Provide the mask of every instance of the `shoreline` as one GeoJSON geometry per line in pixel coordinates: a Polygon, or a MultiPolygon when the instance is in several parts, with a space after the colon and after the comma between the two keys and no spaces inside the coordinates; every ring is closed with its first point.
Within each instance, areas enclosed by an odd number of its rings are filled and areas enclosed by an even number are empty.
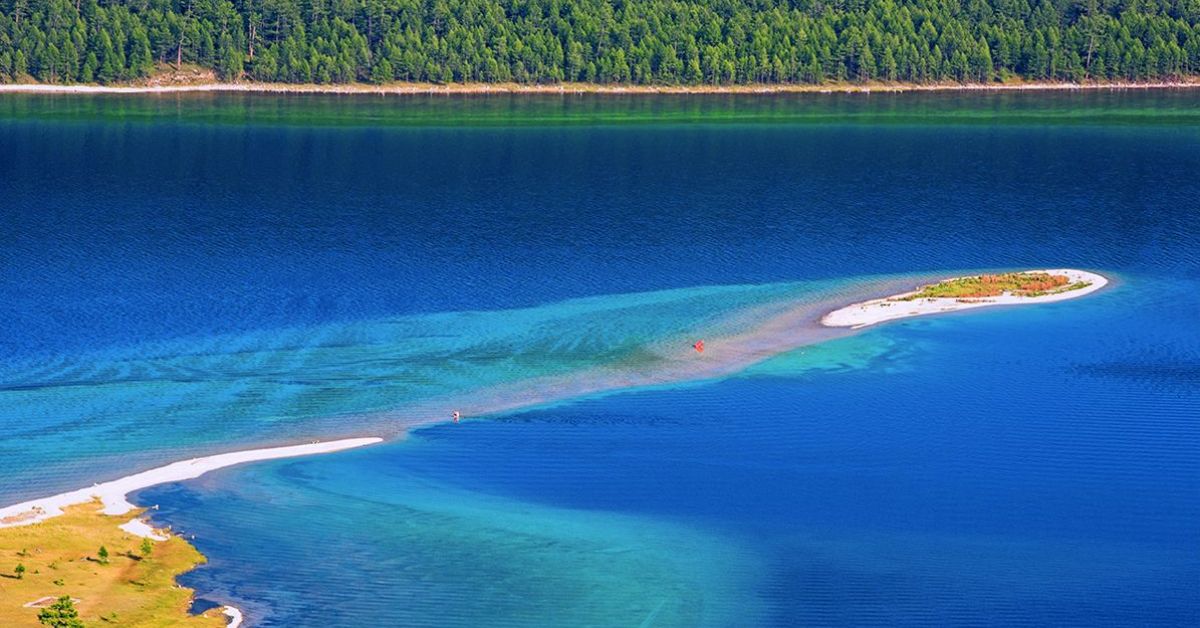
{"type": "Polygon", "coordinates": [[[364,95],[457,95],[516,94],[569,95],[586,94],[609,95],[737,95],[942,92],[1106,91],[1190,89],[1200,88],[1200,76],[1174,81],[1135,82],[1036,82],[986,83],[907,83],[895,82],[804,84],[697,85],[692,86],[591,84],[579,83],[544,84],[495,83],[396,83],[381,85],[354,83],[333,85],[241,82],[229,83],[89,85],[32,83],[0,84],[0,93],[51,94],[147,94],[236,93],[364,95]]]}
{"type": "MultiPolygon", "coordinates": [[[[923,286],[910,291],[851,304],[828,313],[821,318],[821,324],[827,327],[857,330],[881,323],[915,317],[949,313],[986,307],[1021,305],[1031,305],[1068,300],[1086,296],[1103,288],[1110,282],[1108,278],[1097,273],[1073,269],[1038,269],[1019,271],[1023,273],[1046,273],[1066,276],[1070,282],[1085,282],[1089,284],[1082,288],[1036,296],[1017,296],[1006,293],[995,297],[961,298],[939,297],[908,301],[902,299],[919,293],[923,286]]],[[[942,280],[947,281],[972,276],[964,276],[942,280]]]]}
{"type": "Polygon", "coordinates": [[[231,624],[220,606],[197,608],[195,590],[180,585],[177,578],[208,561],[182,534],[174,533],[152,541],[129,533],[122,523],[126,516],[106,515],[100,499],[66,508],[62,515],[31,525],[0,529],[0,555],[5,556],[3,568],[11,573],[13,561],[22,567],[15,579],[0,581],[0,626],[37,626],[39,611],[65,596],[71,599],[80,620],[88,626],[106,625],[115,621],[121,625],[226,628],[231,624]]]}
{"type": "MultiPolygon", "coordinates": [[[[63,508],[86,503],[98,498],[103,504],[102,513],[108,515],[122,515],[138,508],[126,499],[130,493],[156,485],[193,479],[215,470],[247,463],[335,452],[380,443],[383,438],[365,437],[231,452],[179,461],[88,487],[0,507],[0,528],[15,527],[37,523],[63,514],[63,508]]],[[[138,525],[136,519],[121,528],[138,536],[154,534],[153,530],[144,524],[138,525]]]]}
{"type": "MultiPolygon", "coordinates": [[[[0,508],[0,529],[32,525],[65,514],[64,509],[99,500],[103,503],[100,513],[104,515],[123,515],[138,508],[128,501],[128,494],[159,484],[195,479],[211,471],[248,463],[337,452],[380,443],[384,439],[376,437],[362,437],[323,442],[318,441],[306,444],[236,451],[179,461],[85,488],[27,501],[0,508]]],[[[140,514],[116,528],[133,536],[160,542],[170,540],[170,536],[155,529],[140,514]]],[[[236,606],[226,603],[221,608],[221,612],[227,619],[226,628],[239,628],[244,622],[244,614],[236,606]]]]}

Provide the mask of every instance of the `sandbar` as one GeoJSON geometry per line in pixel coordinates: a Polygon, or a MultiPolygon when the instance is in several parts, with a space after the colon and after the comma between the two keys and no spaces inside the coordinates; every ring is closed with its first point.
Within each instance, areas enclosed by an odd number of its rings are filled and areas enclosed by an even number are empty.
{"type": "MultiPolygon", "coordinates": [[[[110,481],[48,497],[36,499],[0,508],[0,527],[7,527],[32,524],[62,514],[64,507],[88,502],[98,498],[103,502],[103,513],[109,515],[122,515],[136,508],[126,499],[129,493],[159,484],[194,479],[210,471],[245,463],[334,452],[379,443],[382,438],[369,437],[345,439],[288,446],[257,449],[226,453],[184,460],[110,481]]],[[[128,525],[140,532],[146,532],[131,521],[128,525]]]]}

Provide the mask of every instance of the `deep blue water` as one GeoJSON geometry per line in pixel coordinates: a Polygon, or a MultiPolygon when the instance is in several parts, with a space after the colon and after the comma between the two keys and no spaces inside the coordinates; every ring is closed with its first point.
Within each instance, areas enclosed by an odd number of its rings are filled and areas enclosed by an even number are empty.
{"type": "MultiPolygon", "coordinates": [[[[158,518],[188,532],[212,563],[181,579],[207,598],[237,603],[258,625],[1081,625],[1196,625],[1200,616],[1200,128],[1152,125],[888,124],[849,120],[814,123],[375,128],[115,120],[97,115],[62,120],[20,115],[0,120],[0,426],[0,495],[29,497],[192,452],[320,433],[357,433],[363,413],[398,411],[426,399],[604,364],[630,369],[654,363],[644,349],[742,310],[851,286],[865,276],[1016,267],[1073,266],[1105,272],[1117,281],[1093,297],[1058,304],[900,322],[782,355],[727,378],[596,397],[415,432],[403,442],[326,457],[254,465],[143,492],[141,502],[161,504],[158,518]]],[[[1128,94],[1103,106],[1137,108],[1146,95],[1128,94]]]]}

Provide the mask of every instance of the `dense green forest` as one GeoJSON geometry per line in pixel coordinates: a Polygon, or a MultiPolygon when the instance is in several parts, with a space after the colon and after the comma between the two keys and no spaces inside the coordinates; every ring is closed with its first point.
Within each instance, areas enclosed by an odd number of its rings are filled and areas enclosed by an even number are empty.
{"type": "Polygon", "coordinates": [[[0,0],[0,81],[89,82],[109,83],[136,80],[153,72],[156,63],[192,63],[212,68],[221,79],[313,83],[412,81],[546,83],[568,81],[633,84],[817,83],[827,81],[986,81],[1016,77],[1047,80],[1149,80],[1200,73],[1200,0],[603,0],[0,0]]]}

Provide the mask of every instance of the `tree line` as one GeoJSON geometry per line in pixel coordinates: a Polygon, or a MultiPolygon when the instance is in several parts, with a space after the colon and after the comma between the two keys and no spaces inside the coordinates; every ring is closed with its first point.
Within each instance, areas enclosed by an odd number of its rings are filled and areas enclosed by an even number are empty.
{"type": "Polygon", "coordinates": [[[1200,0],[0,0],[0,82],[31,79],[54,83],[114,83],[146,78],[158,64],[196,64],[212,69],[221,79],[297,83],[387,82],[392,81],[647,84],[685,85],[887,80],[915,82],[948,81],[974,82],[1013,78],[1044,80],[1161,80],[1200,73],[1200,0]]]}

